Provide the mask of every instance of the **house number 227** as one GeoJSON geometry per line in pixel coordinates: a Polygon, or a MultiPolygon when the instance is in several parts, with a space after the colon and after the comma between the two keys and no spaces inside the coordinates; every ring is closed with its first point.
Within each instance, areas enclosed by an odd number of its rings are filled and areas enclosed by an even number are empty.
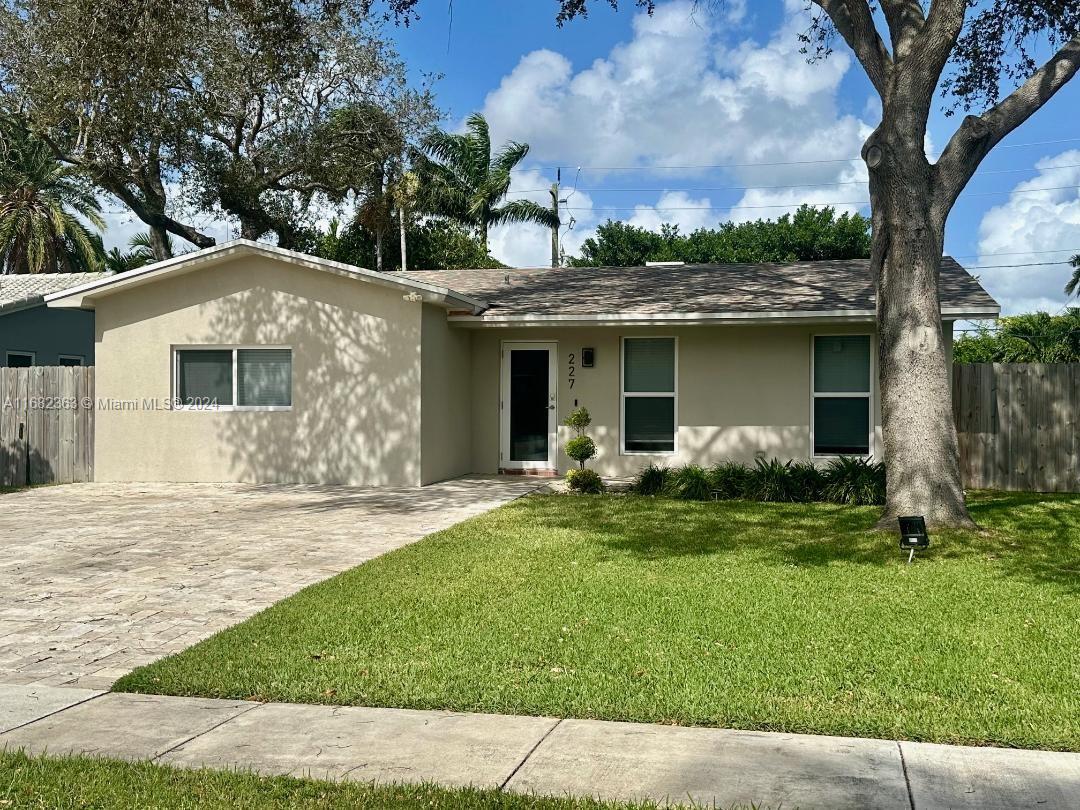
{"type": "Polygon", "coordinates": [[[575,383],[576,355],[573,353],[569,353],[568,362],[568,379],[569,389],[573,389],[575,383]]]}

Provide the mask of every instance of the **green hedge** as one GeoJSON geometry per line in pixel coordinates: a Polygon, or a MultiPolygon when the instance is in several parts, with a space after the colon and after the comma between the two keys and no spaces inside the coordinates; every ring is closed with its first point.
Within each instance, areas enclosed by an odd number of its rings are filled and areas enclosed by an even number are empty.
{"type": "Polygon", "coordinates": [[[832,460],[822,469],[807,461],[757,460],[753,466],[731,461],[722,462],[706,470],[697,465],[669,468],[652,464],[640,470],[630,490],[639,495],[656,495],[687,500],[750,500],[770,502],[803,502],[822,501],[858,505],[882,505],[885,500],[885,469],[883,464],[853,457],[839,457],[832,460]]]}

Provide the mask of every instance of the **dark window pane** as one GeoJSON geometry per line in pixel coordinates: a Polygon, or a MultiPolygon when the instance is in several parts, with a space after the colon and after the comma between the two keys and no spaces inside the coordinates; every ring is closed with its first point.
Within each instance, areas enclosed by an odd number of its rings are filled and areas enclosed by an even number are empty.
{"type": "Polygon", "coordinates": [[[58,365],[63,366],[70,366],[78,367],[83,365],[83,360],[81,357],[68,356],[58,358],[58,365]]]}
{"type": "Polygon", "coordinates": [[[17,368],[30,367],[33,365],[33,358],[27,354],[7,354],[7,360],[8,366],[17,368]]]}
{"type": "Polygon", "coordinates": [[[549,394],[549,366],[547,350],[510,350],[510,461],[547,461],[549,456],[548,450],[549,394]]]}
{"type": "Polygon", "coordinates": [[[674,452],[674,397],[628,397],[624,400],[625,408],[624,425],[625,429],[625,450],[629,452],[674,452]]]}
{"type": "Polygon", "coordinates": [[[818,393],[845,392],[870,392],[870,337],[865,335],[851,335],[849,336],[819,336],[814,338],[814,390],[818,393]]]}
{"type": "Polygon", "coordinates": [[[674,393],[675,377],[675,342],[673,338],[636,338],[624,340],[624,383],[626,392],[647,392],[651,393],[670,392],[674,393]]]}
{"type": "Polygon", "coordinates": [[[237,374],[238,404],[242,406],[291,406],[291,349],[242,349],[237,351],[237,374]]]}
{"type": "Polygon", "coordinates": [[[814,455],[869,455],[870,412],[869,398],[825,398],[819,397],[814,400],[814,455]]]}
{"type": "Polygon", "coordinates": [[[215,401],[219,405],[232,405],[232,350],[178,350],[178,394],[182,405],[193,399],[215,401]]]}

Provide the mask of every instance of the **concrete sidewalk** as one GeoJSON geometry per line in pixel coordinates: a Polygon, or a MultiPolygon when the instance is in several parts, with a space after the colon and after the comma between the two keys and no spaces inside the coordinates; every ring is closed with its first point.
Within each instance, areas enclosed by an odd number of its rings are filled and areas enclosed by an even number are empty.
{"type": "Polygon", "coordinates": [[[663,802],[795,808],[1038,808],[1048,810],[1080,807],[1080,754],[949,746],[878,740],[575,720],[372,708],[317,706],[105,693],[94,690],[0,685],[0,748],[152,760],[173,766],[250,769],[262,773],[377,782],[430,781],[452,786],[468,785],[559,796],[574,795],[626,800],[649,798],[663,802]]]}

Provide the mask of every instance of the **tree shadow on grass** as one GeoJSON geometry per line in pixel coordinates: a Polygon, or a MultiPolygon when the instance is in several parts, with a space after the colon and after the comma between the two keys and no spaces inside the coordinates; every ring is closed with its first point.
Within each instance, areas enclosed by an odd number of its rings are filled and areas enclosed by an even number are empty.
{"type": "MultiPolygon", "coordinates": [[[[631,496],[607,497],[554,496],[571,508],[542,508],[532,519],[559,528],[587,532],[597,537],[612,556],[630,555],[646,560],[685,557],[709,557],[748,549],[766,562],[782,565],[823,566],[842,564],[889,566],[904,563],[896,534],[874,529],[879,509],[828,504],[780,504],[732,501],[700,503],[631,496]]],[[[969,501],[974,519],[985,528],[980,532],[946,531],[932,533],[930,550],[920,555],[924,562],[971,560],[991,561],[1005,574],[1037,583],[1048,583],[1080,594],[1080,497],[1031,493],[974,493],[969,501]]]]}

